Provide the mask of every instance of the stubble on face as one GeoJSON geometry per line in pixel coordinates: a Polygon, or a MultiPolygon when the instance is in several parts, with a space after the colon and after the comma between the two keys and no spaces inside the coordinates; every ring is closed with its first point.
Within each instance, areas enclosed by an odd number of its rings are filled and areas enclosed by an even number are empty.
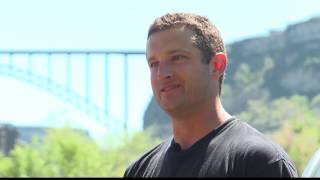
{"type": "Polygon", "coordinates": [[[157,63],[157,67],[151,67],[151,78],[152,88],[158,102],[163,109],[168,113],[172,115],[185,115],[197,109],[209,96],[210,89],[209,84],[210,78],[208,64],[203,64],[202,59],[201,51],[193,45],[194,37],[192,32],[187,29],[180,29],[176,28],[154,33],[148,38],[147,53],[147,58],[157,63]],[[166,73],[172,73],[172,77],[165,79],[159,78],[159,71],[171,71],[166,73]],[[177,55],[182,55],[183,57],[181,60],[175,61],[173,57],[177,55]],[[163,88],[168,91],[163,92],[163,88]],[[169,68],[167,69],[159,69],[160,68],[169,68]],[[176,52],[172,54],[169,52],[176,52]]]}

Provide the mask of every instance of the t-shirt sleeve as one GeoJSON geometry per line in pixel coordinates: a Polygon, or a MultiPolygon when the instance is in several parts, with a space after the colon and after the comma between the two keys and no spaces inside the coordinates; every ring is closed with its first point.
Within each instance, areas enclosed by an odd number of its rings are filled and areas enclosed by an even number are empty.
{"type": "Polygon", "coordinates": [[[253,177],[298,177],[298,173],[292,161],[288,155],[281,147],[277,145],[272,143],[268,143],[261,141],[254,141],[247,145],[246,153],[245,157],[246,161],[246,175],[253,177]]]}
{"type": "Polygon", "coordinates": [[[125,171],[123,176],[124,178],[131,177],[130,174],[130,172],[132,168],[132,164],[128,167],[127,168],[125,171]]]}
{"type": "Polygon", "coordinates": [[[136,165],[137,162],[133,162],[135,163],[130,164],[125,171],[124,175],[123,176],[124,178],[135,177],[136,165]]]}
{"type": "Polygon", "coordinates": [[[265,166],[257,166],[251,169],[250,174],[250,176],[257,177],[299,177],[299,176],[296,169],[295,168],[291,163],[284,159],[280,159],[269,164],[265,164],[265,166]]]}

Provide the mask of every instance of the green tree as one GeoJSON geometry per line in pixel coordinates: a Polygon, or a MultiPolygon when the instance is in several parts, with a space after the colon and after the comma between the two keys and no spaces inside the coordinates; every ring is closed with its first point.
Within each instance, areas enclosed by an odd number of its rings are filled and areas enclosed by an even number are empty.
{"type": "Polygon", "coordinates": [[[318,148],[320,148],[320,124],[319,117],[317,117],[311,112],[307,113],[302,116],[298,116],[294,118],[289,121],[286,121],[280,131],[275,132],[272,134],[272,138],[283,146],[284,148],[292,158],[294,161],[300,174],[302,174],[303,171],[311,157],[318,148]]]}
{"type": "Polygon", "coordinates": [[[159,143],[159,141],[151,138],[148,132],[144,132],[128,133],[114,139],[108,138],[107,147],[103,148],[94,141],[84,134],[69,128],[64,128],[62,129],[56,129],[48,131],[47,135],[42,141],[38,141],[35,137],[32,144],[24,144],[17,145],[8,157],[0,154],[0,176],[5,177],[122,177],[126,168],[137,158],[152,147],[159,143]]]}
{"type": "Polygon", "coordinates": [[[107,162],[108,162],[108,171],[109,169],[108,175],[112,177],[122,177],[126,169],[130,164],[144,153],[146,152],[160,143],[161,141],[160,139],[154,138],[152,138],[151,134],[153,133],[149,131],[142,131],[144,132],[139,132],[132,134],[123,134],[122,137],[115,138],[114,139],[109,141],[119,141],[119,139],[121,139],[120,143],[110,143],[113,144],[118,144],[115,146],[111,147],[107,149],[105,157],[107,162]]]}
{"type": "Polygon", "coordinates": [[[229,84],[226,83],[222,89],[223,90],[222,95],[223,103],[227,110],[234,114],[241,113],[239,112],[245,111],[248,106],[248,102],[251,100],[269,100],[269,93],[267,89],[263,88],[264,84],[265,75],[273,68],[274,64],[273,60],[270,58],[264,58],[264,64],[261,68],[252,70],[248,64],[244,63],[240,64],[240,65],[234,75],[231,79],[229,84]]]}
{"type": "Polygon", "coordinates": [[[290,98],[282,98],[276,99],[270,102],[263,100],[250,100],[248,104],[248,110],[239,114],[240,119],[244,120],[255,127],[261,131],[265,133],[270,133],[280,129],[284,122],[288,121],[297,117],[302,119],[304,115],[308,114],[312,111],[313,114],[313,110],[311,108],[310,103],[307,97],[295,95],[290,98]]]}

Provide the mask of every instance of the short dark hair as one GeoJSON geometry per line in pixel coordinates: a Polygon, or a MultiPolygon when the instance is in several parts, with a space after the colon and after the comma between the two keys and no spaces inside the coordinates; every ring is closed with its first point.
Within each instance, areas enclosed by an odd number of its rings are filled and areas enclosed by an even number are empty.
{"type": "MultiPolygon", "coordinates": [[[[226,53],[223,40],[217,27],[212,23],[206,17],[190,13],[169,13],[157,18],[150,27],[148,33],[148,39],[154,32],[164,31],[173,28],[181,27],[182,26],[187,28],[193,32],[194,36],[194,43],[195,47],[199,48],[202,53],[202,61],[208,64],[212,57],[216,55],[216,53],[221,52],[226,53]]],[[[224,78],[224,73],[219,79],[219,96],[221,93],[221,88],[224,78]]]]}

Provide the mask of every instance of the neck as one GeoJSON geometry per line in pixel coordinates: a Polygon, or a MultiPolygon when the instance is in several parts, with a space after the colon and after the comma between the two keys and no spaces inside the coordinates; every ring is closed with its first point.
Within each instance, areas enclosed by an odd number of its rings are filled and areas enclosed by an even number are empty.
{"type": "Polygon", "coordinates": [[[219,96],[213,102],[202,105],[204,106],[199,106],[191,113],[187,114],[184,116],[177,117],[173,117],[173,133],[175,141],[180,145],[183,150],[188,148],[192,146],[192,145],[224,122],[232,116],[226,112],[222,105],[219,96]]]}

